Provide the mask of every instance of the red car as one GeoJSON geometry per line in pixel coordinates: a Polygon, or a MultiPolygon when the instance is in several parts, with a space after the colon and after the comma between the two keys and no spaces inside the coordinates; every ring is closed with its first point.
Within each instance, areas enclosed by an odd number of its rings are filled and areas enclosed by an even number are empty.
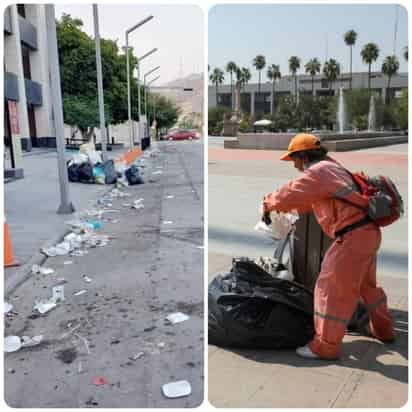
{"type": "Polygon", "coordinates": [[[166,135],[163,140],[188,140],[199,139],[200,137],[199,133],[195,131],[187,130],[178,130],[166,135]]]}

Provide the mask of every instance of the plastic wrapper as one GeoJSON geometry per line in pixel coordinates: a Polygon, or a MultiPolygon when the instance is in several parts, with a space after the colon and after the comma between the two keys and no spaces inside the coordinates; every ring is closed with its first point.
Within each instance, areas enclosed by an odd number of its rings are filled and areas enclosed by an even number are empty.
{"type": "Polygon", "coordinates": [[[298,211],[293,211],[286,213],[274,211],[270,213],[271,224],[267,225],[264,221],[260,221],[255,225],[255,230],[261,232],[270,237],[274,239],[280,240],[285,239],[290,232],[293,231],[295,222],[299,219],[298,211]]]}

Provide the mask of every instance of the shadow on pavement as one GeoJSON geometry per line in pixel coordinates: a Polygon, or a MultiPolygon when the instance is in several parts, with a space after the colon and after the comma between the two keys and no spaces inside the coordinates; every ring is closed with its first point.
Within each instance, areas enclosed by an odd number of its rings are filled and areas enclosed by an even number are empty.
{"type": "Polygon", "coordinates": [[[349,343],[346,337],[342,349],[343,354],[341,359],[336,361],[303,359],[297,356],[293,350],[259,350],[247,349],[225,348],[227,350],[247,359],[262,363],[268,363],[291,366],[298,368],[302,367],[307,368],[324,368],[325,366],[332,365],[378,373],[388,378],[404,383],[408,383],[408,367],[403,365],[399,365],[399,357],[406,362],[408,358],[408,311],[393,309],[391,311],[395,321],[396,341],[390,344],[383,344],[376,340],[351,333],[349,343]]]}

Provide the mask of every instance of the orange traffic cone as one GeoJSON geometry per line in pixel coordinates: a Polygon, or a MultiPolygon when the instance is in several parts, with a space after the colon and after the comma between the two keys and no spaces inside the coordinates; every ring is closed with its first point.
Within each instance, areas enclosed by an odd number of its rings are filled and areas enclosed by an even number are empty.
{"type": "Polygon", "coordinates": [[[4,267],[8,267],[19,266],[20,264],[19,262],[15,261],[10,237],[9,232],[7,221],[5,219],[4,226],[4,267]]]}

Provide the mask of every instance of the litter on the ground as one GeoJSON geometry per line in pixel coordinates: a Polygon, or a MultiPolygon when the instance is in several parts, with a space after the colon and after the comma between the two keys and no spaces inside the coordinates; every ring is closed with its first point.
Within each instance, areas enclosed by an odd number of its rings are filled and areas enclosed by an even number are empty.
{"type": "Polygon", "coordinates": [[[78,249],[80,250],[75,250],[70,253],[70,256],[76,256],[80,257],[85,255],[89,253],[88,252],[87,250],[82,250],[78,249]]]}
{"type": "Polygon", "coordinates": [[[163,221],[163,224],[173,224],[173,221],[163,221]]]}
{"type": "Polygon", "coordinates": [[[42,266],[36,264],[32,266],[31,270],[33,274],[41,274],[45,275],[52,274],[55,272],[54,269],[45,267],[40,267],[42,266]]]}
{"type": "Polygon", "coordinates": [[[64,293],[64,285],[57,285],[52,288],[52,298],[55,303],[61,302],[65,300],[64,293]]]}
{"type": "Polygon", "coordinates": [[[13,308],[13,305],[7,302],[4,302],[4,313],[6,314],[10,312],[13,308]]]}
{"type": "Polygon", "coordinates": [[[139,199],[133,201],[133,203],[132,208],[136,209],[140,209],[145,207],[144,206],[143,203],[142,203],[144,199],[143,198],[139,198],[139,199]]]}
{"type": "Polygon", "coordinates": [[[83,294],[87,293],[87,290],[81,290],[79,291],[75,293],[74,292],[74,296],[79,296],[83,294]]]}
{"type": "Polygon", "coordinates": [[[168,398],[176,398],[188,396],[191,394],[191,386],[189,382],[187,381],[183,380],[181,381],[171,382],[163,385],[162,388],[163,395],[168,398]]]}
{"type": "Polygon", "coordinates": [[[93,379],[93,384],[97,386],[101,386],[106,384],[109,382],[103,377],[97,377],[93,379]]]}
{"type": "Polygon", "coordinates": [[[21,340],[19,336],[6,336],[4,340],[4,351],[7,353],[14,352],[18,351],[21,347],[22,345],[21,340]]]}
{"type": "Polygon", "coordinates": [[[88,283],[92,282],[92,279],[85,275],[83,275],[83,280],[88,283]]]}
{"type": "Polygon", "coordinates": [[[43,340],[43,335],[36,335],[38,336],[33,336],[32,338],[28,336],[23,336],[21,337],[22,347],[31,347],[39,345],[43,340]]]}
{"type": "Polygon", "coordinates": [[[34,308],[33,309],[38,311],[40,314],[44,314],[55,308],[57,305],[53,298],[48,299],[50,300],[44,300],[35,302],[34,308]]]}
{"type": "Polygon", "coordinates": [[[69,265],[73,264],[73,261],[64,261],[63,264],[65,265],[69,265]]]}
{"type": "Polygon", "coordinates": [[[164,348],[166,344],[164,343],[166,342],[160,342],[156,345],[160,348],[164,348]]]}
{"type": "Polygon", "coordinates": [[[168,195],[167,194],[166,199],[173,199],[174,197],[174,195],[168,195]]]}
{"type": "Polygon", "coordinates": [[[189,319],[189,316],[185,314],[180,312],[176,312],[176,313],[169,314],[166,318],[166,320],[173,324],[179,323],[185,321],[189,319]]]}
{"type": "Polygon", "coordinates": [[[84,342],[86,348],[87,354],[90,354],[89,343],[87,339],[80,335],[76,333],[74,335],[80,339],[84,342]]]}
{"type": "Polygon", "coordinates": [[[135,361],[144,356],[144,352],[139,352],[131,357],[129,357],[129,359],[135,361]]]}
{"type": "Polygon", "coordinates": [[[158,175],[163,174],[163,171],[161,170],[157,170],[152,173],[154,175],[158,175]]]}

